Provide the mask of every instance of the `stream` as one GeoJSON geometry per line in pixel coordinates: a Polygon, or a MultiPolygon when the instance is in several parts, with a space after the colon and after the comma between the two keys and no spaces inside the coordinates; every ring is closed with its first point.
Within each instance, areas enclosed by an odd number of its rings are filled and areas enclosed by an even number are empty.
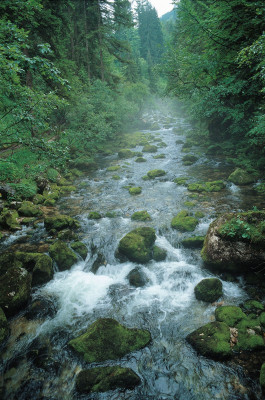
{"type": "MultiPolygon", "coordinates": [[[[234,168],[218,156],[205,156],[199,146],[193,146],[190,152],[200,158],[192,166],[184,166],[181,160],[186,153],[182,153],[182,143],[176,144],[177,140],[186,140],[182,133],[191,128],[184,119],[156,113],[147,116],[151,120],[159,123],[160,129],[152,132],[152,144],[158,145],[158,153],[144,153],[145,163],[136,163],[134,158],[119,160],[116,154],[98,159],[99,169],[88,176],[79,178],[76,185],[78,189],[67,197],[61,198],[57,205],[61,213],[73,216],[81,222],[81,239],[87,246],[89,251],[86,261],[80,261],[69,270],[55,273],[53,280],[33,290],[32,301],[39,299],[49,304],[49,312],[36,319],[27,319],[27,309],[11,320],[11,335],[2,355],[2,385],[5,389],[3,400],[45,399],[54,400],[88,399],[103,400],[152,400],[175,399],[179,400],[246,399],[262,399],[258,385],[245,376],[242,369],[231,363],[220,363],[200,356],[184,339],[188,334],[202,325],[213,320],[215,306],[195,300],[194,286],[204,278],[214,276],[203,267],[199,250],[185,249],[180,243],[185,237],[205,235],[210,224],[219,213],[251,209],[262,204],[263,199],[256,194],[251,186],[240,188],[230,183],[220,192],[192,197],[185,186],[178,185],[172,181],[179,177],[188,177],[190,182],[225,179],[234,168]],[[67,344],[69,340],[84,332],[88,326],[100,317],[114,318],[125,326],[146,329],[151,332],[152,342],[144,349],[127,355],[118,361],[110,361],[94,365],[120,365],[131,368],[140,376],[142,384],[131,391],[114,391],[100,394],[80,395],[74,391],[77,372],[89,366],[72,352],[67,344]],[[148,283],[142,288],[131,287],[126,276],[138,265],[131,262],[120,263],[114,256],[120,239],[127,233],[140,226],[149,226],[155,228],[157,236],[156,244],[167,250],[167,259],[161,262],[152,261],[140,268],[148,278],[148,283]],[[186,201],[193,202],[187,205],[192,212],[199,211],[205,215],[193,233],[182,233],[171,228],[170,221],[180,210],[187,209],[186,201]],[[131,216],[135,211],[147,210],[153,220],[145,222],[132,221],[131,216]],[[164,169],[167,175],[151,180],[141,180],[152,169],[164,169]],[[89,211],[97,211],[112,216],[94,220],[88,219],[89,211]],[[125,186],[142,186],[142,194],[131,196],[125,186]],[[108,166],[121,165],[120,169],[114,172],[107,171],[108,166]],[[92,268],[99,259],[102,265],[93,273],[92,268]],[[162,160],[153,157],[160,154],[166,155],[162,160]],[[120,179],[112,179],[113,175],[118,175],[120,179]]],[[[235,283],[222,280],[224,292],[223,304],[238,305],[248,298],[243,279],[235,283]]],[[[25,234],[24,230],[14,235],[0,245],[5,248],[25,234]]],[[[40,225],[30,240],[36,241],[45,236],[45,229],[40,225]]],[[[141,152],[144,146],[138,146],[132,151],[141,152]]],[[[147,135],[151,131],[142,131],[147,135]]]]}

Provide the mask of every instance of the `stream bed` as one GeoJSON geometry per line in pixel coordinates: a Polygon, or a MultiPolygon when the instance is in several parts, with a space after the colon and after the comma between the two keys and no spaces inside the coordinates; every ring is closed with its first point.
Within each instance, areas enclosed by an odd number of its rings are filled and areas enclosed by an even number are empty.
{"type": "MultiPolygon", "coordinates": [[[[220,363],[200,356],[184,339],[188,334],[202,325],[213,320],[216,306],[195,300],[194,286],[204,278],[213,276],[208,270],[204,269],[199,250],[185,249],[180,243],[185,237],[205,235],[210,224],[220,213],[250,209],[261,206],[263,199],[256,194],[251,186],[240,188],[230,183],[220,192],[194,196],[186,188],[173,182],[177,177],[188,177],[190,182],[226,179],[234,168],[219,157],[206,157],[198,146],[192,146],[190,153],[198,155],[198,161],[190,166],[183,165],[182,141],[187,139],[180,133],[190,128],[183,119],[170,117],[170,125],[166,116],[154,114],[148,117],[159,123],[160,128],[152,133],[152,143],[158,146],[158,153],[144,153],[145,162],[137,163],[134,158],[119,160],[117,155],[101,157],[98,161],[99,169],[77,182],[78,190],[67,197],[61,198],[58,203],[59,212],[76,217],[81,223],[80,239],[87,245],[89,253],[85,261],[81,260],[68,271],[56,272],[53,279],[46,284],[34,289],[31,301],[38,299],[49,305],[49,312],[36,319],[27,319],[27,309],[11,321],[11,335],[2,355],[2,385],[4,389],[4,400],[44,399],[49,400],[93,399],[97,400],[159,400],[166,399],[189,400],[203,400],[262,399],[258,384],[246,376],[241,368],[231,363],[220,363]],[[76,394],[74,387],[77,373],[88,365],[72,352],[67,344],[69,340],[84,332],[89,325],[101,317],[113,318],[128,327],[146,329],[151,332],[152,342],[143,350],[128,354],[120,360],[100,363],[100,366],[121,365],[132,369],[141,377],[141,385],[131,391],[114,391],[105,393],[85,395],[76,394]],[[125,234],[140,226],[149,226],[155,228],[157,236],[156,244],[167,250],[167,260],[159,262],[152,261],[140,268],[148,278],[147,284],[140,288],[130,286],[127,276],[138,264],[130,262],[121,263],[116,259],[115,254],[119,241],[125,234]],[[200,222],[193,233],[182,233],[171,228],[171,220],[180,211],[187,208],[194,212],[201,212],[200,222]],[[131,216],[135,211],[147,210],[153,220],[145,222],[132,221],[131,216]],[[151,180],[142,180],[143,176],[152,169],[164,169],[167,175],[151,180]],[[128,186],[142,187],[142,194],[135,196],[129,195],[128,186]],[[95,211],[108,216],[97,220],[88,219],[89,211],[95,211]],[[108,167],[118,165],[122,167],[115,172],[107,171],[108,167]],[[153,158],[163,153],[166,158],[153,158]],[[100,266],[95,271],[95,263],[100,266]]],[[[227,305],[238,305],[249,297],[240,278],[237,283],[222,281],[224,292],[223,302],[227,305]]],[[[5,249],[25,232],[20,233],[0,245],[5,249]]],[[[46,233],[41,225],[31,239],[39,239],[46,233]]],[[[141,153],[143,146],[138,146],[133,151],[141,153]]],[[[147,136],[151,131],[143,131],[147,136]]]]}

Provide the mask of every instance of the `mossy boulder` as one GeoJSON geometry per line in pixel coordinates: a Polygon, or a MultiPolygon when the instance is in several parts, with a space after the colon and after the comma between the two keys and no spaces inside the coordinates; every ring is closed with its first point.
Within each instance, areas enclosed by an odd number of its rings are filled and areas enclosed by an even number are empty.
{"type": "Polygon", "coordinates": [[[54,207],[55,203],[56,205],[56,200],[54,199],[46,199],[44,202],[44,206],[49,207],[54,207]]]}
{"type": "Polygon", "coordinates": [[[225,188],[225,184],[223,181],[219,180],[217,181],[213,181],[201,183],[192,183],[187,186],[188,190],[194,192],[200,192],[198,193],[205,192],[218,192],[224,189],[225,188]]]}
{"type": "Polygon", "coordinates": [[[94,362],[101,362],[107,360],[116,360],[133,351],[141,349],[147,345],[151,340],[151,334],[146,330],[134,329],[130,329],[118,323],[116,320],[108,318],[101,318],[92,324],[84,334],[70,341],[69,344],[76,352],[83,356],[84,360],[91,363],[94,362]]]}
{"type": "Polygon", "coordinates": [[[265,309],[263,304],[256,300],[251,300],[251,299],[244,302],[243,307],[242,307],[247,314],[252,313],[258,314],[262,313],[265,309]]]}
{"type": "Polygon", "coordinates": [[[38,217],[43,215],[43,213],[38,206],[29,201],[23,201],[20,208],[18,209],[18,213],[23,216],[28,217],[38,217]]]}
{"type": "Polygon", "coordinates": [[[193,236],[195,237],[191,237],[183,239],[181,243],[184,246],[182,247],[194,249],[198,248],[202,248],[203,246],[204,241],[205,237],[203,236],[193,236]]]}
{"type": "Polygon", "coordinates": [[[232,352],[230,344],[230,330],[227,324],[223,322],[211,322],[201,327],[193,332],[187,336],[187,340],[201,355],[212,358],[217,359],[225,359],[231,356],[232,352]]]}
{"type": "Polygon", "coordinates": [[[214,270],[226,271],[244,273],[253,273],[251,270],[265,263],[265,233],[263,229],[265,218],[265,212],[260,212],[250,211],[242,213],[228,213],[221,216],[211,223],[206,236],[201,254],[204,262],[206,266],[214,270]]]}
{"type": "Polygon", "coordinates": [[[60,240],[58,240],[50,246],[49,251],[50,255],[54,261],[55,261],[58,266],[59,270],[62,271],[66,270],[70,268],[77,262],[78,262],[78,258],[74,252],[63,242],[60,240]]]}
{"type": "Polygon", "coordinates": [[[91,219],[98,220],[102,218],[102,216],[99,212],[93,211],[91,213],[90,211],[88,218],[91,219]]]}
{"type": "Polygon", "coordinates": [[[222,286],[222,282],[219,279],[215,278],[206,278],[201,281],[196,285],[194,290],[196,299],[211,303],[219,299],[223,294],[222,286]]]}
{"type": "Polygon", "coordinates": [[[135,159],[135,162],[140,163],[146,162],[147,160],[146,159],[142,157],[139,157],[135,159]]]}
{"type": "Polygon", "coordinates": [[[217,307],[215,311],[215,317],[217,321],[221,322],[225,322],[228,326],[233,327],[235,327],[241,320],[245,320],[247,319],[247,315],[242,311],[240,307],[234,306],[220,306],[222,307],[217,307]]]}
{"type": "Polygon", "coordinates": [[[259,380],[263,393],[265,393],[265,363],[263,363],[260,371],[260,375],[259,380]]]}
{"type": "Polygon", "coordinates": [[[153,246],[156,239],[155,231],[153,228],[144,227],[133,230],[121,239],[118,248],[118,252],[127,257],[131,261],[142,263],[146,263],[152,259],[153,246]]]}
{"type": "Polygon", "coordinates": [[[119,180],[122,178],[118,175],[113,175],[112,178],[114,180],[119,180]]]}
{"type": "Polygon", "coordinates": [[[172,219],[171,223],[171,227],[180,231],[185,232],[191,232],[195,229],[199,222],[197,219],[192,216],[190,216],[188,211],[184,210],[183,210],[177,214],[177,216],[172,219]]]}
{"type": "Polygon", "coordinates": [[[165,159],[166,157],[166,155],[164,154],[160,154],[152,157],[155,159],[165,159]]]}
{"type": "Polygon", "coordinates": [[[4,208],[1,213],[0,218],[0,226],[9,230],[14,231],[21,229],[20,225],[18,221],[19,216],[16,210],[12,210],[5,208],[4,208]]]}
{"type": "Polygon", "coordinates": [[[0,307],[3,309],[6,316],[11,316],[15,314],[23,308],[27,303],[30,297],[31,289],[31,282],[32,278],[30,273],[25,269],[21,267],[17,266],[13,266],[7,269],[5,274],[1,276],[0,285],[0,307]]]}
{"type": "Polygon", "coordinates": [[[107,168],[108,173],[109,172],[113,172],[119,170],[121,167],[118,165],[114,165],[116,166],[111,166],[107,168]]]}
{"type": "Polygon", "coordinates": [[[157,177],[163,176],[167,173],[163,170],[159,169],[154,169],[156,170],[152,170],[147,173],[147,176],[151,179],[153,179],[157,177]]]}
{"type": "Polygon", "coordinates": [[[191,154],[189,154],[185,155],[182,159],[182,160],[185,164],[186,162],[191,163],[190,165],[194,164],[198,159],[197,157],[191,154]]]}
{"type": "Polygon", "coordinates": [[[164,261],[166,259],[167,255],[167,251],[164,249],[157,246],[154,246],[153,251],[153,259],[158,262],[160,261],[164,261]]]}
{"type": "Polygon", "coordinates": [[[135,154],[129,149],[121,149],[120,151],[119,149],[118,156],[121,159],[131,158],[134,157],[135,154]]]}
{"type": "Polygon", "coordinates": [[[45,200],[45,197],[41,194],[36,194],[33,199],[33,203],[36,204],[43,204],[45,200]]]}
{"type": "Polygon", "coordinates": [[[183,177],[178,177],[180,178],[175,178],[174,180],[174,184],[175,182],[178,186],[179,185],[185,186],[187,181],[189,178],[183,177]]]}
{"type": "Polygon", "coordinates": [[[142,211],[139,211],[134,213],[131,217],[132,220],[137,221],[149,221],[151,220],[151,216],[149,214],[146,210],[142,211]]]}
{"type": "Polygon", "coordinates": [[[71,162],[71,166],[75,169],[85,172],[87,172],[95,170],[97,167],[97,165],[94,160],[90,158],[85,156],[82,156],[72,161],[71,162]]]}
{"type": "Polygon", "coordinates": [[[130,369],[119,366],[114,366],[112,367],[98,367],[87,370],[83,370],[78,374],[76,382],[76,388],[77,392],[81,393],[104,392],[111,391],[119,388],[124,390],[128,389],[132,389],[142,383],[138,375],[130,369]]]}
{"type": "Polygon", "coordinates": [[[255,182],[256,181],[255,177],[254,177],[246,171],[240,168],[237,168],[236,170],[229,175],[228,180],[233,183],[237,185],[247,185],[255,182]]]}
{"type": "Polygon", "coordinates": [[[156,153],[158,149],[157,146],[148,144],[149,145],[145,145],[142,150],[143,152],[150,153],[156,153]]]}
{"type": "Polygon", "coordinates": [[[88,252],[87,248],[85,244],[79,241],[75,241],[77,242],[71,243],[71,248],[76,252],[85,260],[87,256],[88,252]]]}
{"type": "Polygon", "coordinates": [[[52,230],[59,231],[66,229],[75,229],[79,227],[80,226],[79,222],[71,217],[66,215],[58,214],[58,215],[47,217],[44,220],[44,225],[47,230],[50,231],[52,230]]]}
{"type": "Polygon", "coordinates": [[[32,273],[32,285],[38,285],[43,284],[47,282],[52,279],[53,275],[52,259],[48,255],[40,253],[36,253],[16,252],[15,255],[15,259],[21,263],[23,267],[28,271],[32,273]]]}
{"type": "Polygon", "coordinates": [[[139,268],[134,268],[134,269],[130,271],[130,272],[127,276],[127,278],[131,286],[137,287],[141,287],[145,286],[148,282],[148,279],[145,273],[139,268]]]}
{"type": "Polygon", "coordinates": [[[129,189],[129,193],[132,195],[138,195],[142,193],[142,188],[140,187],[130,187],[129,189]]]}
{"type": "Polygon", "coordinates": [[[4,312],[0,306],[0,346],[7,337],[8,335],[8,326],[7,319],[4,312]]]}

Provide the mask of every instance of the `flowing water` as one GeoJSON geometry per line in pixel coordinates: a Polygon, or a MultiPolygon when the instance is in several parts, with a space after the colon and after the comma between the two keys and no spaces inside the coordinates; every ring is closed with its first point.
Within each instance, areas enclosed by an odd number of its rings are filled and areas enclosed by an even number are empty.
{"type": "MultiPolygon", "coordinates": [[[[215,306],[195,300],[194,287],[201,279],[212,276],[210,272],[203,268],[199,250],[187,250],[180,245],[182,239],[190,235],[171,230],[170,224],[172,217],[187,206],[183,204],[188,200],[193,202],[190,210],[203,212],[204,216],[193,235],[205,235],[211,221],[220,213],[233,210],[244,210],[260,204],[262,199],[258,198],[251,187],[241,189],[229,183],[224,191],[189,199],[186,187],[177,185],[172,181],[179,176],[189,176],[191,181],[225,179],[233,169],[220,158],[209,159],[202,155],[193,166],[184,166],[181,160],[184,155],[181,144],[176,144],[177,139],[186,139],[174,131],[190,129],[182,118],[173,118],[170,128],[165,129],[160,115],[161,130],[153,132],[153,142],[161,146],[156,154],[165,154],[165,159],[155,159],[153,154],[145,153],[146,163],[136,163],[135,158],[119,161],[116,155],[99,159],[100,168],[88,177],[80,179],[78,191],[66,198],[61,199],[58,205],[61,212],[74,216],[81,221],[81,238],[90,250],[86,261],[81,261],[68,271],[56,272],[52,281],[34,290],[32,300],[45,300],[49,305],[49,315],[29,321],[25,312],[11,321],[12,334],[3,355],[3,378],[2,383],[5,387],[4,399],[53,399],[152,400],[173,399],[184,400],[239,399],[262,399],[261,395],[255,383],[246,377],[239,367],[213,361],[199,356],[185,340],[188,333],[213,319],[215,306]],[[133,391],[116,391],[99,394],[79,395],[74,391],[75,377],[80,370],[89,366],[72,353],[67,344],[70,339],[84,332],[88,325],[101,317],[112,317],[128,327],[148,329],[152,336],[152,343],[143,350],[129,354],[118,361],[101,363],[100,365],[120,365],[132,368],[141,378],[142,384],[133,391]],[[152,262],[140,267],[148,278],[148,282],[143,288],[135,288],[129,285],[127,275],[137,264],[130,262],[120,263],[115,257],[115,251],[121,238],[130,231],[138,226],[150,226],[156,229],[157,245],[167,250],[167,260],[160,262],[152,262]],[[133,212],[147,209],[153,221],[135,222],[130,219],[133,212]],[[151,169],[164,169],[167,173],[163,177],[147,181],[141,179],[151,169]],[[91,210],[103,213],[113,213],[112,218],[103,218],[99,220],[89,220],[88,215],[91,210]],[[125,186],[142,186],[142,193],[138,196],[131,196],[125,186]],[[104,261],[95,273],[91,272],[94,262],[99,259],[104,261]],[[120,165],[121,169],[116,172],[108,172],[106,167],[120,165]],[[120,180],[111,179],[114,174],[119,174],[120,180]]],[[[243,283],[240,279],[237,284],[223,281],[225,304],[239,304],[247,298],[243,283]]],[[[44,236],[44,229],[40,226],[32,240],[44,236]]],[[[18,237],[12,236],[2,247],[7,247],[18,237]]],[[[132,149],[141,152],[143,146],[132,149]]],[[[193,147],[192,152],[201,150],[193,147]]]]}

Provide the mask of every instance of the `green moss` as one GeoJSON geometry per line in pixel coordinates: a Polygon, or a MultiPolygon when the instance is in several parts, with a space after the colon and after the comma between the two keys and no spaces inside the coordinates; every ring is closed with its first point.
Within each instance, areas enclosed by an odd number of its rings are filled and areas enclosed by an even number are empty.
{"type": "Polygon", "coordinates": [[[149,221],[151,220],[151,216],[149,214],[146,210],[142,211],[139,211],[134,213],[131,217],[132,220],[137,221],[149,221]]]}
{"type": "Polygon", "coordinates": [[[193,164],[199,159],[195,156],[190,154],[188,154],[182,158],[182,160],[185,164],[187,162],[193,164]]]}
{"type": "Polygon", "coordinates": [[[73,243],[71,243],[71,248],[76,252],[85,260],[87,256],[88,251],[87,248],[84,243],[80,242],[81,241],[77,241],[73,243]]]}
{"type": "Polygon", "coordinates": [[[19,209],[18,210],[19,214],[26,217],[38,217],[43,215],[43,213],[38,206],[34,205],[32,202],[28,201],[23,201],[19,209]]]}
{"type": "Polygon", "coordinates": [[[150,171],[147,173],[147,176],[151,179],[153,179],[157,177],[163,176],[167,173],[163,170],[159,169],[155,169],[150,171]]]}
{"type": "Polygon", "coordinates": [[[160,143],[157,143],[157,147],[167,147],[167,144],[165,142],[161,141],[160,143]]]}
{"type": "Polygon", "coordinates": [[[32,199],[37,193],[37,186],[35,182],[30,180],[21,180],[21,182],[19,183],[11,183],[10,186],[12,186],[15,190],[15,194],[14,198],[15,200],[28,199],[32,199]]]}
{"type": "Polygon", "coordinates": [[[179,178],[174,179],[174,183],[178,184],[176,185],[181,185],[185,186],[186,185],[186,181],[190,178],[183,177],[179,177],[179,178]]]}
{"type": "Polygon", "coordinates": [[[49,168],[47,171],[47,176],[48,180],[52,182],[56,182],[58,180],[59,176],[59,172],[56,170],[52,168],[49,168]]]}
{"type": "Polygon", "coordinates": [[[145,145],[142,150],[143,152],[152,153],[156,153],[158,149],[157,150],[157,146],[153,145],[145,145]]]}
{"type": "Polygon", "coordinates": [[[40,204],[44,203],[45,199],[45,197],[44,196],[40,194],[36,194],[33,199],[33,203],[36,204],[40,204]]]}
{"type": "Polygon", "coordinates": [[[146,181],[151,179],[148,177],[150,176],[146,175],[142,177],[142,180],[146,181]]]}
{"type": "Polygon", "coordinates": [[[69,228],[71,229],[75,229],[79,227],[80,225],[78,221],[68,216],[60,214],[50,217],[46,217],[44,220],[44,224],[45,228],[49,231],[53,230],[58,231],[69,228]]]}
{"type": "Polygon", "coordinates": [[[232,355],[230,344],[230,331],[229,326],[222,322],[213,322],[205,325],[201,327],[187,336],[187,340],[201,355],[217,359],[224,359],[232,355]]]}
{"type": "Polygon", "coordinates": [[[121,159],[131,158],[134,157],[135,154],[129,149],[121,149],[120,151],[119,149],[118,156],[121,159]]]}
{"type": "Polygon", "coordinates": [[[258,334],[252,329],[248,328],[244,328],[242,329],[238,329],[238,334],[237,343],[234,348],[235,351],[251,351],[260,349],[265,347],[263,337],[259,334],[258,334]]]}
{"type": "Polygon", "coordinates": [[[56,204],[56,200],[54,199],[46,199],[44,202],[44,206],[48,207],[52,207],[56,204]]]}
{"type": "Polygon", "coordinates": [[[74,252],[63,242],[61,240],[57,240],[55,243],[50,246],[49,251],[50,254],[52,258],[57,264],[60,271],[63,271],[73,267],[71,266],[78,262],[78,258],[74,252]]]}
{"type": "Polygon", "coordinates": [[[186,248],[202,248],[204,241],[205,237],[203,236],[193,236],[195,237],[190,237],[182,240],[182,245],[186,248]]]}
{"type": "Polygon", "coordinates": [[[166,157],[166,155],[164,154],[160,154],[152,157],[155,159],[165,159],[166,157]]]}
{"type": "Polygon", "coordinates": [[[6,317],[1,307],[0,310],[0,346],[7,337],[8,335],[8,325],[6,317]]]}
{"type": "Polygon", "coordinates": [[[262,326],[263,331],[265,331],[265,312],[262,312],[259,317],[261,328],[262,326]]]}
{"type": "Polygon", "coordinates": [[[196,299],[211,303],[219,299],[223,294],[222,286],[222,282],[219,279],[215,278],[206,278],[208,279],[204,279],[197,284],[194,290],[196,299]]]}
{"type": "Polygon", "coordinates": [[[87,156],[80,156],[71,162],[71,166],[75,169],[72,169],[72,171],[77,169],[78,170],[86,172],[94,170],[97,168],[97,165],[93,159],[87,156]]]}
{"type": "Polygon", "coordinates": [[[76,190],[76,187],[74,186],[70,186],[71,185],[67,186],[61,186],[60,189],[60,193],[62,194],[66,194],[76,190]]]}
{"type": "Polygon", "coordinates": [[[147,277],[143,271],[138,267],[139,268],[135,268],[132,270],[130,272],[127,276],[127,278],[131,286],[136,287],[141,287],[145,286],[148,282],[149,281],[147,277]]]}
{"type": "Polygon", "coordinates": [[[186,211],[184,210],[177,214],[177,216],[172,219],[171,223],[171,227],[175,229],[179,230],[183,232],[190,232],[194,230],[198,224],[198,220],[195,218],[191,216],[188,215],[190,214],[186,211]]]}
{"type": "Polygon", "coordinates": [[[151,260],[152,256],[152,250],[156,237],[154,229],[145,227],[139,228],[132,231],[122,238],[119,244],[118,249],[119,253],[127,257],[129,260],[141,263],[145,263],[151,260]]]}
{"type": "Polygon", "coordinates": [[[203,212],[199,211],[198,210],[195,214],[195,217],[198,218],[203,218],[205,215],[203,212]]]}
{"type": "Polygon", "coordinates": [[[78,374],[76,382],[76,390],[81,393],[101,392],[105,392],[117,389],[117,388],[124,389],[132,389],[141,383],[140,379],[131,369],[118,366],[112,367],[100,367],[94,368],[87,370],[82,371],[78,374]]]}
{"type": "Polygon", "coordinates": [[[116,216],[116,212],[107,212],[106,215],[107,218],[115,218],[116,216]]]}
{"type": "Polygon", "coordinates": [[[228,180],[237,185],[245,185],[253,183],[256,180],[252,175],[240,168],[237,168],[228,178],[228,180]]]}
{"type": "Polygon", "coordinates": [[[263,363],[261,368],[260,373],[259,381],[263,391],[265,391],[265,363],[263,363]]]}
{"type": "Polygon", "coordinates": [[[141,187],[133,187],[129,188],[129,193],[132,195],[138,195],[142,193],[142,191],[141,187]]]}
{"type": "Polygon", "coordinates": [[[135,329],[130,329],[123,326],[113,319],[106,318],[102,318],[93,323],[84,334],[70,341],[69,344],[73,349],[83,356],[85,361],[92,363],[93,362],[101,362],[107,360],[115,360],[120,358],[130,352],[138,350],[146,346],[151,340],[151,336],[149,332],[145,330],[135,329]]]}
{"type": "Polygon", "coordinates": [[[118,175],[113,175],[112,178],[114,180],[119,180],[122,178],[118,175]]]}
{"type": "Polygon", "coordinates": [[[216,308],[215,313],[215,317],[217,321],[224,322],[229,326],[231,327],[235,327],[241,320],[246,320],[247,318],[246,314],[242,311],[240,307],[232,306],[224,306],[216,308]]]}
{"type": "Polygon", "coordinates": [[[21,228],[18,221],[19,216],[16,210],[12,210],[5,208],[4,208],[0,216],[0,225],[1,227],[9,229],[13,231],[20,229],[22,229],[21,228]]]}
{"type": "Polygon", "coordinates": [[[184,201],[184,206],[187,207],[192,207],[197,203],[190,201],[186,201],[185,203],[184,201]]]}
{"type": "Polygon", "coordinates": [[[188,185],[188,190],[198,192],[218,192],[225,188],[225,185],[223,181],[219,180],[220,181],[214,181],[202,183],[192,183],[188,185]]]}
{"type": "Polygon", "coordinates": [[[137,157],[139,158],[136,158],[135,162],[140,163],[141,163],[148,161],[146,159],[142,157],[137,157]]]}
{"type": "Polygon", "coordinates": [[[47,282],[52,279],[53,275],[52,259],[48,255],[40,253],[15,252],[15,260],[19,261],[25,269],[32,273],[32,285],[38,285],[43,284],[47,282]]]}
{"type": "Polygon", "coordinates": [[[118,165],[114,166],[111,166],[107,168],[107,171],[110,172],[119,170],[121,167],[118,165]]]}
{"type": "Polygon", "coordinates": [[[248,312],[255,312],[255,313],[259,312],[264,311],[264,305],[261,303],[255,300],[247,300],[243,305],[243,309],[244,309],[248,312]]]}
{"type": "Polygon", "coordinates": [[[90,212],[88,218],[91,219],[98,220],[102,218],[102,215],[99,213],[95,211],[91,211],[93,212],[90,212]]]}
{"type": "Polygon", "coordinates": [[[157,246],[154,246],[153,251],[153,258],[154,260],[159,262],[160,261],[164,261],[166,259],[167,255],[167,251],[164,249],[157,246]]]}

